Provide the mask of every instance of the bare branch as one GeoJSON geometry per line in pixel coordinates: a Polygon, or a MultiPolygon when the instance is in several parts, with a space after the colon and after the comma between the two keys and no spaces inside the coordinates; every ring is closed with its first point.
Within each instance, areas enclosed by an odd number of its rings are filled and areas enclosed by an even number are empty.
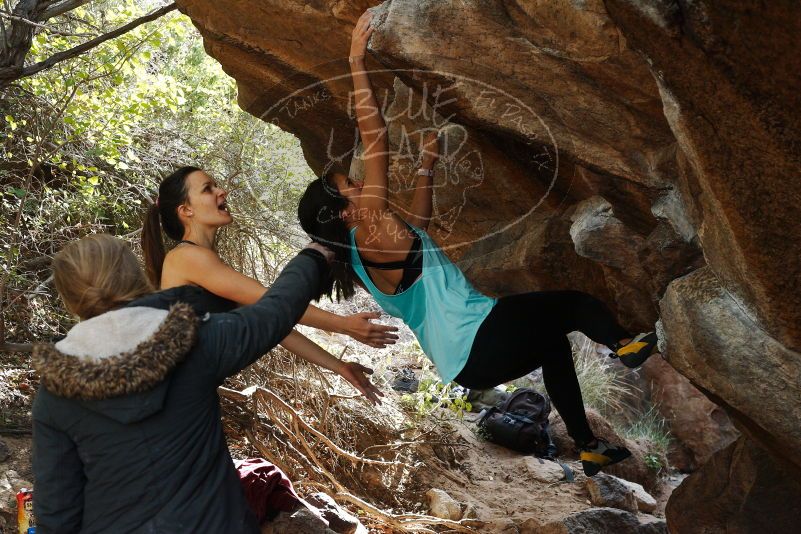
{"type": "Polygon", "coordinates": [[[176,4],[172,3],[146,15],[136,19],[117,29],[65,51],[57,53],[45,60],[23,68],[16,66],[12,67],[0,68],[0,87],[4,87],[14,81],[35,74],[51,67],[58,63],[75,57],[107,41],[115,38],[128,32],[145,23],[155,20],[177,8],[176,4]]]}
{"type": "Polygon", "coordinates": [[[40,15],[39,20],[44,21],[63,14],[67,12],[75,9],[92,1],[93,0],[65,0],[65,1],[56,3],[47,9],[40,15]]]}
{"type": "Polygon", "coordinates": [[[33,351],[33,344],[27,343],[16,343],[4,342],[0,344],[0,352],[24,352],[29,353],[33,351]]]}
{"type": "Polygon", "coordinates": [[[19,22],[42,30],[52,35],[56,35],[66,37],[95,37],[95,34],[85,33],[74,33],[61,31],[54,28],[49,25],[34,22],[24,18],[15,16],[2,12],[0,12],[0,17],[13,21],[19,22]]]}
{"type": "Polygon", "coordinates": [[[20,22],[37,28],[46,29],[47,27],[46,25],[34,22],[25,18],[12,15],[4,12],[0,12],[0,17],[4,18],[8,20],[20,22]]]}

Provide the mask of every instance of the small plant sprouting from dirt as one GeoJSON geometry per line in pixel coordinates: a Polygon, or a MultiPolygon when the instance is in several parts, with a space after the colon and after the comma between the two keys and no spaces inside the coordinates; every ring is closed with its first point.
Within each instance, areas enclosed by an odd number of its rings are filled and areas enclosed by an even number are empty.
{"type": "Polygon", "coordinates": [[[464,389],[452,383],[444,384],[435,378],[426,378],[421,381],[417,391],[413,393],[406,394],[401,397],[401,404],[407,409],[421,417],[431,415],[437,408],[447,408],[458,417],[462,417],[465,411],[472,411],[472,405],[467,399],[464,389]]]}

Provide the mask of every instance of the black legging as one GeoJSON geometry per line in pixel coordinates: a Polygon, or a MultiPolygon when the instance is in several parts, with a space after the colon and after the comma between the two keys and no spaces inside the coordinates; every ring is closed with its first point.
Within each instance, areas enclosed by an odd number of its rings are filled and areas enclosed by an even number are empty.
{"type": "Polygon", "coordinates": [[[545,387],[552,401],[565,423],[569,434],[579,446],[592,441],[594,437],[587,421],[580,389],[573,362],[571,347],[566,334],[578,330],[596,342],[611,347],[620,340],[631,337],[618,323],[604,303],[588,294],[577,291],[548,291],[522,294],[501,298],[479,328],[466,364],[455,380],[459,385],[474,389],[487,389],[523,376],[542,366],[545,387]]]}

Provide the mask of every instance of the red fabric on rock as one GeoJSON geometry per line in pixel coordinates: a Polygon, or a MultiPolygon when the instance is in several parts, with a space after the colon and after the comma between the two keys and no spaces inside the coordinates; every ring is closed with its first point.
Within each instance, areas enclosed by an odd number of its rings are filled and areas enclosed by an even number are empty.
{"type": "Polygon", "coordinates": [[[234,464],[238,472],[247,501],[260,523],[273,518],[281,511],[293,512],[302,502],[292,487],[291,481],[287,477],[279,468],[262,458],[252,458],[243,460],[234,460],[234,464]]]}

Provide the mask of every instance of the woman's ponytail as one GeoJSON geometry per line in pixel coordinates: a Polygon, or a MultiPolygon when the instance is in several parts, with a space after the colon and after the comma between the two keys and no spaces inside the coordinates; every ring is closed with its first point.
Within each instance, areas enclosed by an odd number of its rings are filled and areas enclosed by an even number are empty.
{"type": "Polygon", "coordinates": [[[163,264],[166,254],[161,230],[172,240],[178,241],[182,239],[184,232],[184,228],[177,214],[177,207],[187,202],[187,194],[186,179],[190,174],[202,170],[197,167],[191,166],[185,166],[178,169],[165,178],[160,184],[157,199],[150,207],[145,219],[141,236],[141,244],[148,278],[156,288],[160,288],[163,264]]]}
{"type": "Polygon", "coordinates": [[[148,210],[144,223],[141,235],[141,245],[143,253],[146,271],[148,278],[155,288],[159,288],[161,284],[161,275],[165,257],[165,253],[161,229],[159,207],[155,202],[148,210]]]}

